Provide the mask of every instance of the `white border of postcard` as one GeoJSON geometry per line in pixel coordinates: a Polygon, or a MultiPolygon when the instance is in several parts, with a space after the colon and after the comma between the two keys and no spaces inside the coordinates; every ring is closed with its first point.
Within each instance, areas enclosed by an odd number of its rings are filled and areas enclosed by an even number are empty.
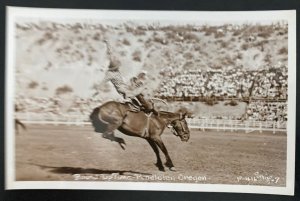
{"type": "Polygon", "coordinates": [[[296,95],[296,10],[270,11],[249,11],[221,12],[172,11],[136,11],[114,10],[86,10],[64,9],[29,8],[11,7],[7,7],[6,42],[6,84],[5,115],[6,119],[5,140],[5,148],[6,152],[5,163],[6,173],[5,177],[6,181],[6,189],[101,189],[124,190],[147,190],[170,191],[220,192],[233,192],[252,193],[273,194],[294,195],[295,155],[295,121],[296,95]],[[287,147],[286,187],[257,186],[251,185],[232,185],[210,184],[190,184],[168,183],[119,182],[107,182],[53,181],[15,181],[15,146],[13,114],[14,114],[14,79],[15,57],[14,53],[15,45],[15,20],[23,18],[53,20],[87,20],[87,22],[100,21],[124,20],[159,21],[167,21],[190,22],[196,19],[210,19],[206,22],[210,24],[218,23],[222,18],[222,23],[227,22],[232,23],[236,22],[259,21],[263,19],[267,21],[280,20],[284,20],[288,21],[288,106],[287,147]]]}

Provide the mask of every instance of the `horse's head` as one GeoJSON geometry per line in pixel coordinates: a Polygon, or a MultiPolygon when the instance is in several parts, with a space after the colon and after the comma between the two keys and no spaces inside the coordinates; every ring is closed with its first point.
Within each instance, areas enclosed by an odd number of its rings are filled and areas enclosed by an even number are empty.
{"type": "Polygon", "coordinates": [[[182,114],[180,114],[180,118],[172,121],[170,125],[171,125],[172,129],[172,133],[176,136],[179,136],[181,140],[182,141],[186,142],[188,141],[190,137],[190,132],[187,123],[185,119],[186,113],[182,114]]]}

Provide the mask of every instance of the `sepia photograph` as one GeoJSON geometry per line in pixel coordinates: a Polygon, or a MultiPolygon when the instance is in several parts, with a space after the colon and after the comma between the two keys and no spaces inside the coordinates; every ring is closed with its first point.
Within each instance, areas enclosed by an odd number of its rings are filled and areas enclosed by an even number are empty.
{"type": "Polygon", "coordinates": [[[293,195],[294,191],[296,77],[296,13],[292,11],[204,12],[80,10],[25,8],[9,7],[7,16],[6,111],[6,189],[83,189],[150,190],[233,192],[293,195]]]}

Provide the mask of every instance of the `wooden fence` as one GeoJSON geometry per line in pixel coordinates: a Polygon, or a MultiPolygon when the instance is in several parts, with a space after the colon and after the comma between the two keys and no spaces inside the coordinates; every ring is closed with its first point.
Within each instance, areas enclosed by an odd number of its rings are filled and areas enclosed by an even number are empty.
{"type": "MultiPolygon", "coordinates": [[[[270,121],[264,121],[244,120],[246,121],[238,120],[216,119],[208,119],[188,118],[187,121],[189,128],[194,129],[199,129],[205,131],[206,129],[210,129],[219,131],[223,130],[224,131],[226,130],[233,131],[231,132],[241,130],[247,132],[257,131],[261,132],[266,131],[272,131],[273,133],[280,132],[286,132],[287,125],[286,121],[282,122],[270,121]]],[[[27,113],[17,114],[16,117],[26,124],[40,124],[63,125],[74,125],[81,126],[90,124],[90,122],[87,115],[59,115],[49,114],[27,113]]]]}

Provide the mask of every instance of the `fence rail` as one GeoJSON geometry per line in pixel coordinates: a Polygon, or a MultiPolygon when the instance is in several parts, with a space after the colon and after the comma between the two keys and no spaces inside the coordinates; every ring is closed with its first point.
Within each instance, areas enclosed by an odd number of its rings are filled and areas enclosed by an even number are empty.
{"type": "MultiPolygon", "coordinates": [[[[272,131],[273,133],[280,132],[285,132],[287,127],[287,121],[282,122],[270,121],[262,121],[244,120],[246,121],[238,120],[214,119],[206,119],[188,118],[187,121],[189,128],[196,129],[200,129],[204,131],[207,129],[211,129],[219,131],[221,130],[225,131],[226,130],[232,131],[242,130],[246,132],[259,131],[259,132],[268,131],[272,131]]],[[[42,124],[61,125],[59,124],[66,125],[74,125],[81,126],[90,124],[88,117],[88,115],[59,115],[61,116],[50,114],[23,113],[25,114],[17,114],[16,117],[25,123],[30,124],[42,124]]]]}
{"type": "Polygon", "coordinates": [[[246,132],[259,131],[259,132],[268,131],[272,131],[273,133],[280,132],[285,132],[286,130],[287,122],[265,121],[258,121],[248,120],[244,121],[240,120],[235,120],[213,119],[187,119],[188,124],[189,128],[192,128],[201,129],[205,132],[205,129],[213,129],[218,131],[221,130],[228,130],[233,131],[242,130],[246,132]]]}

